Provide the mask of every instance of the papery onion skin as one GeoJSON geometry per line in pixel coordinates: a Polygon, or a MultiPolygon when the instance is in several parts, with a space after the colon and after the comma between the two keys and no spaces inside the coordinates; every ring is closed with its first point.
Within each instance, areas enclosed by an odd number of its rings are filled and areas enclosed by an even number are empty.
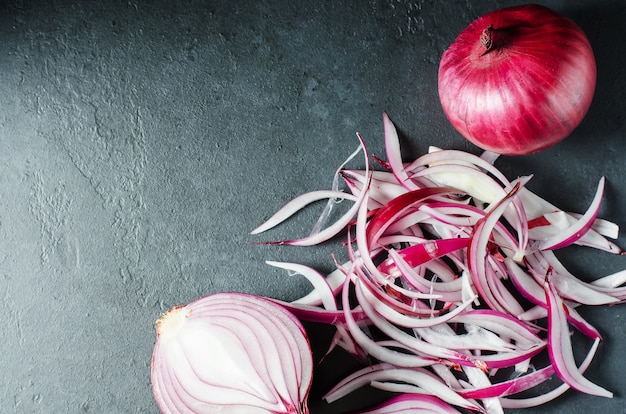
{"type": "Polygon", "coordinates": [[[312,381],[313,364],[311,350],[306,332],[296,317],[278,304],[263,297],[239,293],[224,292],[203,297],[187,305],[174,307],[160,318],[156,323],[157,337],[151,363],[151,380],[153,393],[161,413],[192,414],[219,412],[225,414],[308,414],[307,400],[312,381]]]}
{"type": "Polygon", "coordinates": [[[593,50],[583,30],[570,19],[542,6],[529,4],[496,10],[480,17],[463,30],[442,56],[439,69],[438,86],[440,99],[444,112],[454,127],[469,141],[486,150],[505,155],[523,155],[539,152],[556,144],[571,134],[588,112],[595,90],[597,71],[593,50]]]}

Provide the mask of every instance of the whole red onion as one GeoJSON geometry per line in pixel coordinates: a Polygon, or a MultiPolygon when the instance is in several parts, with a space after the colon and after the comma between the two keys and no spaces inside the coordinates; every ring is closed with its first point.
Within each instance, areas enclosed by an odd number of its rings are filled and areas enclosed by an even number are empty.
{"type": "Polygon", "coordinates": [[[496,10],[480,17],[463,30],[444,53],[440,62],[438,82],[440,100],[446,115],[455,128],[468,140],[486,150],[506,155],[520,155],[534,153],[551,147],[565,138],[579,125],[590,107],[596,85],[596,63],[590,43],[582,30],[570,19],[542,6],[536,5],[523,5],[496,10]]]}

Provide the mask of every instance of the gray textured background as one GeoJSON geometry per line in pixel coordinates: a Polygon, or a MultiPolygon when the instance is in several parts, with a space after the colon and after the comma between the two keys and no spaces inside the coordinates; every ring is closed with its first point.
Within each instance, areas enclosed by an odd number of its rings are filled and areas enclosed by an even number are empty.
{"type": "MultiPolygon", "coordinates": [[[[318,212],[312,209],[264,237],[247,234],[285,202],[304,191],[329,188],[335,168],[357,147],[355,132],[362,132],[372,153],[383,155],[381,112],[387,111],[401,132],[407,160],[419,155],[431,144],[474,151],[447,123],[437,99],[437,70],[440,55],[461,29],[482,13],[519,2],[395,0],[367,1],[23,1],[0,2],[0,333],[0,413],[156,413],[150,388],[149,368],[154,336],[154,321],[167,309],[216,291],[237,290],[291,300],[307,290],[306,283],[265,265],[264,260],[296,261],[328,272],[332,267],[331,253],[344,254],[338,242],[305,249],[249,244],[253,241],[305,235],[318,212]]],[[[626,227],[625,149],[625,9],[621,1],[541,1],[572,18],[586,31],[596,52],[599,74],[596,96],[588,117],[569,139],[542,154],[500,160],[498,165],[511,176],[534,173],[530,187],[566,209],[583,212],[592,196],[599,176],[606,175],[608,183],[602,215],[626,227]]],[[[607,337],[588,376],[617,394],[611,401],[570,392],[556,403],[530,412],[622,412],[626,401],[624,307],[589,309],[584,313],[607,337]]],[[[626,267],[626,258],[578,250],[565,250],[562,257],[582,278],[589,279],[626,267]]],[[[344,374],[340,366],[326,366],[317,379],[314,397],[344,374]]],[[[358,402],[331,407],[315,404],[314,413],[344,412],[358,402]]]]}

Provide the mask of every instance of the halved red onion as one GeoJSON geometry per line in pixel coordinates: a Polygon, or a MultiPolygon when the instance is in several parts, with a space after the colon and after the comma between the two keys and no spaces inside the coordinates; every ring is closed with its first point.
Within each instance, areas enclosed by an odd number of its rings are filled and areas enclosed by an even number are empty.
{"type": "Polygon", "coordinates": [[[153,394],[162,413],[229,413],[308,414],[307,399],[312,380],[313,366],[311,351],[306,333],[298,320],[278,304],[260,297],[239,293],[217,293],[197,300],[187,305],[173,308],[162,316],[157,322],[157,337],[151,364],[151,377],[153,394]]]}

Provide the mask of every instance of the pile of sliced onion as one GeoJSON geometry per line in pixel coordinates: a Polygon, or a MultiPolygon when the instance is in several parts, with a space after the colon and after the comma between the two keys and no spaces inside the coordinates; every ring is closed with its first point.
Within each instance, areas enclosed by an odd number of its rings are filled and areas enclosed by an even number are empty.
{"type": "Polygon", "coordinates": [[[525,188],[532,176],[509,180],[494,165],[497,155],[486,151],[480,156],[460,151],[435,149],[409,163],[402,161],[397,133],[390,119],[384,114],[386,161],[377,160],[383,169],[372,170],[363,140],[359,137],[365,160],[365,170],[342,168],[339,172],[349,191],[329,190],[302,194],[283,207],[252,234],[269,230],[313,202],[328,199],[330,205],[340,199],[353,204],[341,218],[301,238],[270,242],[294,245],[313,245],[343,234],[349,260],[337,265],[337,270],[326,276],[302,264],[267,262],[307,277],[314,289],[301,299],[288,303],[275,300],[301,319],[332,324],[338,329],[333,343],[360,357],[366,355],[375,363],[347,377],[323,397],[330,403],[366,385],[397,393],[396,397],[367,413],[391,413],[424,410],[453,413],[463,409],[477,412],[502,413],[504,409],[536,406],[551,401],[570,388],[599,397],[613,397],[611,392],[583,376],[591,362],[602,336],[577,310],[584,305],[613,305],[626,302],[626,271],[601,277],[589,284],[574,276],[558,259],[553,250],[575,244],[621,255],[622,250],[611,239],[617,238],[618,226],[597,217],[603,193],[604,177],[599,180],[597,190],[586,212],[577,215],[562,210],[525,188]],[[575,359],[571,341],[588,337],[589,351],[583,362],[575,359]],[[546,392],[546,381],[556,375],[562,384],[546,392]],[[536,394],[531,397],[520,393],[531,390],[536,394]]]}
{"type": "Polygon", "coordinates": [[[311,351],[306,334],[298,319],[276,303],[260,297],[238,293],[218,293],[197,300],[185,306],[172,308],[157,321],[157,339],[152,358],[151,377],[154,396],[162,413],[217,413],[240,414],[257,413],[308,414],[307,399],[312,379],[313,364],[311,351]]]}

